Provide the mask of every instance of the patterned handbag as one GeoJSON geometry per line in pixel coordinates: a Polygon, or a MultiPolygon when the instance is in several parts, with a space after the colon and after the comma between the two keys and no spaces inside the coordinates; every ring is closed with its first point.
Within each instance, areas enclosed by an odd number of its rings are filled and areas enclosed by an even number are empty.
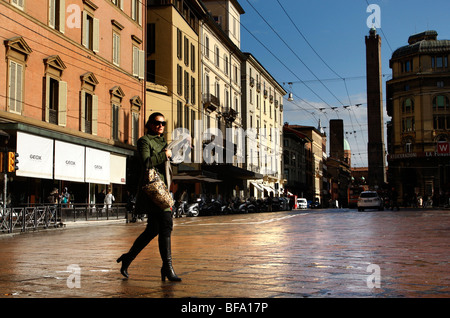
{"type": "Polygon", "coordinates": [[[148,170],[146,183],[143,187],[143,191],[147,194],[154,203],[163,210],[170,208],[174,205],[174,201],[166,185],[161,178],[155,168],[152,168],[148,170]]]}

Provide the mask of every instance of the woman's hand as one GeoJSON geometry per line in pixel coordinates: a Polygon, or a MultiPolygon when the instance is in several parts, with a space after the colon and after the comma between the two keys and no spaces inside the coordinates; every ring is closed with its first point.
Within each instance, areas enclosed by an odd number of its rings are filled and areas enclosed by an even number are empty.
{"type": "Polygon", "coordinates": [[[172,156],[172,151],[169,149],[165,149],[165,153],[167,158],[170,159],[172,156]]]}

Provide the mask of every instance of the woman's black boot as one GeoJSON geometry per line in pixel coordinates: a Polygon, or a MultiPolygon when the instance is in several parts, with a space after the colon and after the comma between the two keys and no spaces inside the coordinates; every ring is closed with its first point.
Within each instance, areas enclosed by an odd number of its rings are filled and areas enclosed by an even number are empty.
{"type": "Polygon", "coordinates": [[[178,277],[174,271],[173,266],[172,268],[171,247],[171,237],[169,236],[167,237],[159,237],[158,239],[160,252],[163,263],[161,270],[161,277],[162,281],[165,281],[166,276],[167,277],[169,281],[177,281],[178,283],[182,279],[178,277]]]}
{"type": "Polygon", "coordinates": [[[127,271],[129,266],[133,260],[135,258],[131,257],[127,252],[126,254],[122,254],[117,260],[117,264],[118,263],[122,262],[122,265],[120,271],[123,276],[127,278],[129,278],[129,275],[127,271]]]}

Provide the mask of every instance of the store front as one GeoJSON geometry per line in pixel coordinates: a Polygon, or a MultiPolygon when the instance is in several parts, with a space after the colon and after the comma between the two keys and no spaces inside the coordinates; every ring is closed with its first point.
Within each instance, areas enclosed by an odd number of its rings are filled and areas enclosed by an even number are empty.
{"type": "Polygon", "coordinates": [[[126,174],[127,156],[132,156],[135,152],[131,149],[125,149],[103,144],[98,142],[68,135],[60,134],[45,130],[38,130],[26,125],[18,124],[3,124],[1,128],[9,134],[8,149],[19,154],[19,169],[14,173],[8,174],[7,182],[8,204],[14,206],[36,204],[44,204],[49,202],[49,194],[57,188],[59,195],[67,189],[70,199],[70,204],[90,204],[99,203],[98,196],[104,189],[107,194],[108,188],[112,190],[117,202],[122,202],[125,196],[126,188],[126,174]],[[21,130],[7,128],[22,128],[21,130]]]}

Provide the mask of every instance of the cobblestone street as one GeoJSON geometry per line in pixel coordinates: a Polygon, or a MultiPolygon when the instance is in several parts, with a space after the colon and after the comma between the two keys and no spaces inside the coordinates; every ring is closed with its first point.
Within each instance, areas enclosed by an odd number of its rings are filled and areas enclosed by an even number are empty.
{"type": "Polygon", "coordinates": [[[449,266],[450,262],[450,210],[375,211],[357,212],[353,210],[312,210],[174,219],[172,250],[175,271],[184,280],[180,283],[160,281],[160,260],[157,240],[152,241],[129,267],[130,278],[126,281],[119,273],[120,266],[115,260],[130,247],[135,238],[144,230],[146,222],[126,224],[124,220],[84,224],[79,222],[69,224],[64,228],[15,235],[3,234],[0,238],[0,297],[7,298],[202,298],[327,298],[394,297],[417,298],[450,296],[449,266]]]}

